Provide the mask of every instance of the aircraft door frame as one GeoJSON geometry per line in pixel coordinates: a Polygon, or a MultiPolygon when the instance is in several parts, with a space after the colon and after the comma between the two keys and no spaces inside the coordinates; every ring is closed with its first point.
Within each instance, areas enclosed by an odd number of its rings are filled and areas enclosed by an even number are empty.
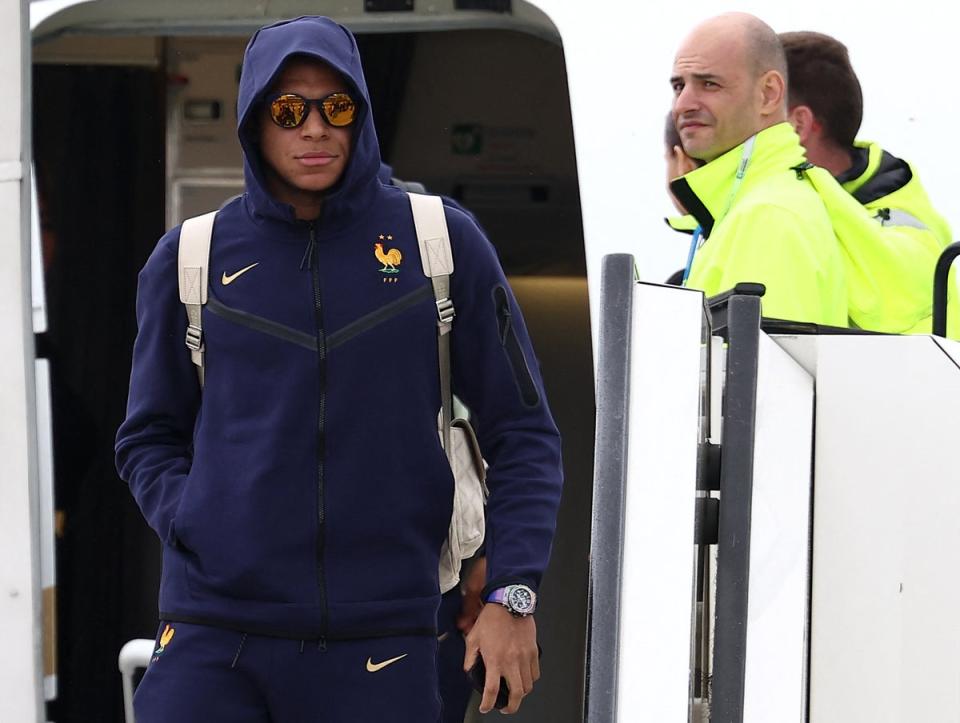
{"type": "Polygon", "coordinates": [[[0,548],[5,554],[0,570],[0,638],[3,642],[3,654],[0,658],[0,720],[43,721],[41,631],[42,608],[40,590],[39,497],[33,328],[31,296],[30,197],[30,51],[27,1],[0,5],[0,60],[7,71],[2,78],[5,102],[0,108],[0,190],[0,237],[5,243],[4,263],[0,267],[0,331],[4,339],[4,352],[0,358],[0,406],[5,412],[0,421],[0,457],[5,462],[0,482],[0,548]]]}

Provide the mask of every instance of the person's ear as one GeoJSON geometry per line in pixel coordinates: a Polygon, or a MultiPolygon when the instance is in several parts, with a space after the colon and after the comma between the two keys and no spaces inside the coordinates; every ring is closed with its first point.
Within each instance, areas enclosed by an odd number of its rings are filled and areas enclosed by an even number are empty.
{"type": "Polygon", "coordinates": [[[783,76],[775,70],[769,70],[761,76],[760,83],[761,115],[765,117],[784,112],[786,101],[786,87],[783,76]]]}
{"type": "Polygon", "coordinates": [[[812,110],[809,106],[803,105],[798,105],[789,110],[788,116],[788,120],[793,127],[800,139],[801,145],[806,146],[813,133],[815,132],[816,120],[812,110]]]}

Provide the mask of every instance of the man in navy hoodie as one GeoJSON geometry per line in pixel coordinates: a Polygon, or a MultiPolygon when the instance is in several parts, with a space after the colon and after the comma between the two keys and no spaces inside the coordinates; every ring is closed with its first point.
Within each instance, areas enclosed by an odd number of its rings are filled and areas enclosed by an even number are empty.
{"type": "MultiPolygon", "coordinates": [[[[268,26],[255,33],[245,52],[238,104],[238,130],[245,157],[246,192],[219,211],[214,224],[207,303],[204,307],[205,383],[202,392],[184,339],[186,316],[177,291],[178,227],[163,237],[139,277],[138,324],[126,418],[117,435],[117,466],[164,546],[159,604],[161,621],[155,654],[136,695],[137,722],[438,721],[437,653],[438,561],[452,512],[453,478],[438,436],[437,310],[430,281],[423,275],[408,196],[377,179],[381,160],[356,42],[347,30],[325,18],[307,17],[268,26]],[[393,273],[378,259],[387,253],[393,273]]],[[[492,709],[501,675],[511,691],[505,712],[514,712],[539,675],[533,607],[552,541],[561,488],[560,443],[523,321],[491,245],[467,216],[448,206],[445,210],[455,264],[451,295],[457,312],[450,338],[454,391],[473,412],[488,468],[487,603],[467,639],[466,670],[482,655],[488,673],[480,710],[492,709]]]]}

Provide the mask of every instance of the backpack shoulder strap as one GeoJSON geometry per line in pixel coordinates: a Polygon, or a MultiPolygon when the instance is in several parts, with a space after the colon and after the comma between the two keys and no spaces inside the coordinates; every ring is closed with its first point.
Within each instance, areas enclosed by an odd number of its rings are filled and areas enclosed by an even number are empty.
{"type": "Polygon", "coordinates": [[[192,362],[196,365],[201,388],[204,381],[204,345],[202,331],[202,306],[207,302],[208,273],[211,239],[214,220],[216,215],[216,211],[185,220],[181,227],[178,254],[178,284],[180,301],[184,304],[188,321],[185,342],[191,353],[192,362]]]}
{"type": "Polygon", "coordinates": [[[442,409],[443,445],[449,457],[452,453],[450,442],[450,426],[452,418],[452,402],[449,334],[455,314],[454,306],[450,296],[450,275],[454,270],[453,258],[443,205],[440,197],[413,193],[408,193],[413,214],[424,274],[432,281],[438,314],[438,347],[442,409]]]}
{"type": "MultiPolygon", "coordinates": [[[[441,197],[414,193],[408,193],[413,213],[424,274],[432,280],[439,310],[441,302],[449,301],[449,277],[454,271],[452,252],[441,197]]],[[[450,314],[440,313],[441,324],[446,324],[448,328],[442,332],[449,331],[449,324],[453,316],[451,303],[450,314]]]]}

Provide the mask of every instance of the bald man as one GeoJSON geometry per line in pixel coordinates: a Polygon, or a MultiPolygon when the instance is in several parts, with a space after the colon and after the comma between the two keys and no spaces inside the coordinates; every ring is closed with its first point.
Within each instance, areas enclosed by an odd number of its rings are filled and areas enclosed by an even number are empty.
{"type": "Polygon", "coordinates": [[[841,249],[821,198],[805,176],[808,165],[797,135],[787,121],[785,56],[776,33],[756,16],[731,12],[708,20],[693,30],[676,53],[671,79],[674,96],[672,114],[686,154],[705,163],[670,182],[671,192],[698,223],[683,282],[712,296],[732,288],[739,282],[761,282],[768,288],[762,302],[764,316],[836,326],[848,325],[844,270],[841,249]]]}

